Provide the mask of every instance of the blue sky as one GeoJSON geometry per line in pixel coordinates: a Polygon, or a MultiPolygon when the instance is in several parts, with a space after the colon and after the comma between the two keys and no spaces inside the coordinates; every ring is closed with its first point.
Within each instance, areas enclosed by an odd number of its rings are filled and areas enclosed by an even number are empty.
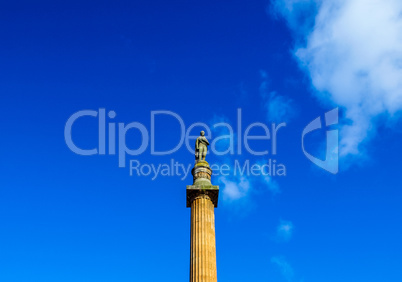
{"type": "MultiPolygon", "coordinates": [[[[212,127],[210,140],[229,133],[227,128],[212,128],[214,124],[224,122],[232,126],[235,147],[249,125],[256,122],[268,125],[286,123],[278,132],[275,155],[272,150],[272,140],[250,140],[250,148],[269,153],[259,157],[248,152],[242,139],[242,153],[206,156],[210,164],[231,166],[229,175],[215,175],[212,180],[220,189],[219,207],[215,209],[218,281],[295,281],[299,282],[402,281],[401,205],[402,195],[399,161],[401,157],[402,62],[402,5],[397,1],[315,1],[311,0],[245,1],[151,1],[71,1],[64,3],[52,1],[2,1],[0,12],[0,74],[1,112],[0,133],[0,281],[187,281],[189,276],[190,210],[186,208],[185,188],[192,183],[192,176],[130,175],[130,161],[156,166],[177,162],[185,166],[192,165],[194,158],[184,145],[171,154],[159,156],[151,153],[150,141],[143,153],[133,156],[126,154],[126,167],[119,167],[119,156],[110,154],[106,139],[106,154],[85,156],[74,153],[65,142],[65,125],[73,114],[83,110],[115,112],[115,118],[106,117],[106,125],[114,124],[118,135],[119,127],[138,122],[151,133],[151,113],[160,109],[178,114],[187,129],[198,121],[212,127]],[[330,150],[339,153],[339,172],[334,175],[308,160],[302,149],[302,131],[309,123],[320,116],[324,126],[324,113],[339,108],[339,123],[329,127],[339,133],[339,146],[330,150]],[[235,162],[265,165],[270,161],[285,166],[287,175],[234,175],[235,162]],[[238,111],[242,113],[242,129],[237,127],[238,111]]],[[[181,129],[178,120],[170,115],[158,115],[155,120],[155,149],[162,151],[175,147],[181,139],[181,129]]],[[[82,149],[98,148],[98,116],[77,119],[72,128],[72,140],[82,149]]],[[[325,159],[326,128],[305,135],[305,150],[320,159],[325,159]]],[[[133,150],[142,146],[143,136],[135,128],[128,131],[123,142],[133,150]]],[[[263,135],[262,126],[250,130],[250,135],[263,135]]],[[[215,144],[221,149],[231,146],[227,139],[215,144]]],[[[195,125],[190,134],[196,136],[202,128],[195,125]]]]}

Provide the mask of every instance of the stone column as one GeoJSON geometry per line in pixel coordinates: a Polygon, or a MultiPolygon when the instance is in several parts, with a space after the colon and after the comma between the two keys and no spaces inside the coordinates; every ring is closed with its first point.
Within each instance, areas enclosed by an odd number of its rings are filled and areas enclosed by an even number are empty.
{"type": "Polygon", "coordinates": [[[217,207],[219,187],[211,184],[211,180],[212,171],[206,161],[199,161],[192,170],[193,178],[193,185],[187,186],[187,207],[191,207],[190,264],[190,282],[217,282],[215,234],[214,208],[217,207]]]}

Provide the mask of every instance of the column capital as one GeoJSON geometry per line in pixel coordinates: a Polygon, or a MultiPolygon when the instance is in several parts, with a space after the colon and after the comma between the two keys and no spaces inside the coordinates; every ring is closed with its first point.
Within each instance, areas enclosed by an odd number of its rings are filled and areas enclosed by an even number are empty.
{"type": "Polygon", "coordinates": [[[215,209],[218,205],[219,186],[208,184],[207,185],[201,184],[197,184],[193,185],[187,185],[186,193],[187,201],[187,207],[191,207],[191,202],[192,204],[193,200],[199,196],[203,195],[207,196],[211,200],[214,205],[215,209]]]}

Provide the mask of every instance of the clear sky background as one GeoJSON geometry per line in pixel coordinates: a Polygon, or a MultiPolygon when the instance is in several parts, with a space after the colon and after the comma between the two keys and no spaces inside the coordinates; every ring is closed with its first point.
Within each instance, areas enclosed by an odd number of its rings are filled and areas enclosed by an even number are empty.
{"type": "MultiPolygon", "coordinates": [[[[253,148],[270,151],[266,156],[254,156],[243,149],[242,154],[220,156],[207,155],[208,162],[233,165],[235,160],[262,163],[274,160],[286,166],[286,176],[214,176],[212,182],[220,186],[219,208],[215,209],[218,281],[302,281],[309,282],[402,281],[401,173],[402,137],[400,114],[402,107],[402,4],[398,1],[311,1],[156,1],[0,1],[0,281],[187,281],[189,276],[190,210],[186,207],[185,188],[192,183],[192,177],[172,176],[130,176],[129,161],[158,165],[175,161],[188,165],[193,162],[193,155],[183,146],[175,153],[164,156],[152,156],[149,145],[143,155],[127,156],[127,167],[118,167],[118,155],[78,156],[67,147],[64,136],[65,124],[71,115],[81,110],[114,111],[117,117],[106,122],[122,123],[141,122],[150,133],[151,110],[171,110],[182,118],[187,128],[196,121],[210,125],[223,120],[234,126],[234,137],[243,136],[246,125],[254,123],[287,122],[277,137],[277,155],[271,154],[271,140],[253,140],[253,148]],[[339,173],[334,175],[318,167],[307,159],[301,148],[302,131],[307,124],[335,107],[339,107],[339,173]],[[238,108],[242,111],[243,128],[239,133],[236,124],[238,108]]],[[[168,116],[158,116],[155,129],[155,145],[158,150],[172,149],[181,137],[178,121],[168,116]]],[[[73,140],[80,148],[89,149],[98,147],[98,120],[93,117],[84,117],[73,126],[73,140]]],[[[305,137],[306,149],[315,156],[324,157],[325,129],[305,137]]],[[[127,146],[137,149],[142,140],[138,131],[133,130],[127,134],[127,146]]],[[[201,128],[195,127],[191,134],[196,136],[201,128]]],[[[210,140],[222,133],[214,131],[210,140]]]]}

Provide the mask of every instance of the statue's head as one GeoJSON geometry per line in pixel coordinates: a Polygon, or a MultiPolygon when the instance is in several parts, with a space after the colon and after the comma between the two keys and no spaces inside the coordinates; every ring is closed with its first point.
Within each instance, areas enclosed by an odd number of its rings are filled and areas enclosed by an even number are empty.
{"type": "Polygon", "coordinates": [[[206,134],[204,133],[206,132],[202,131],[200,133],[201,136],[204,136],[206,134]]]}

